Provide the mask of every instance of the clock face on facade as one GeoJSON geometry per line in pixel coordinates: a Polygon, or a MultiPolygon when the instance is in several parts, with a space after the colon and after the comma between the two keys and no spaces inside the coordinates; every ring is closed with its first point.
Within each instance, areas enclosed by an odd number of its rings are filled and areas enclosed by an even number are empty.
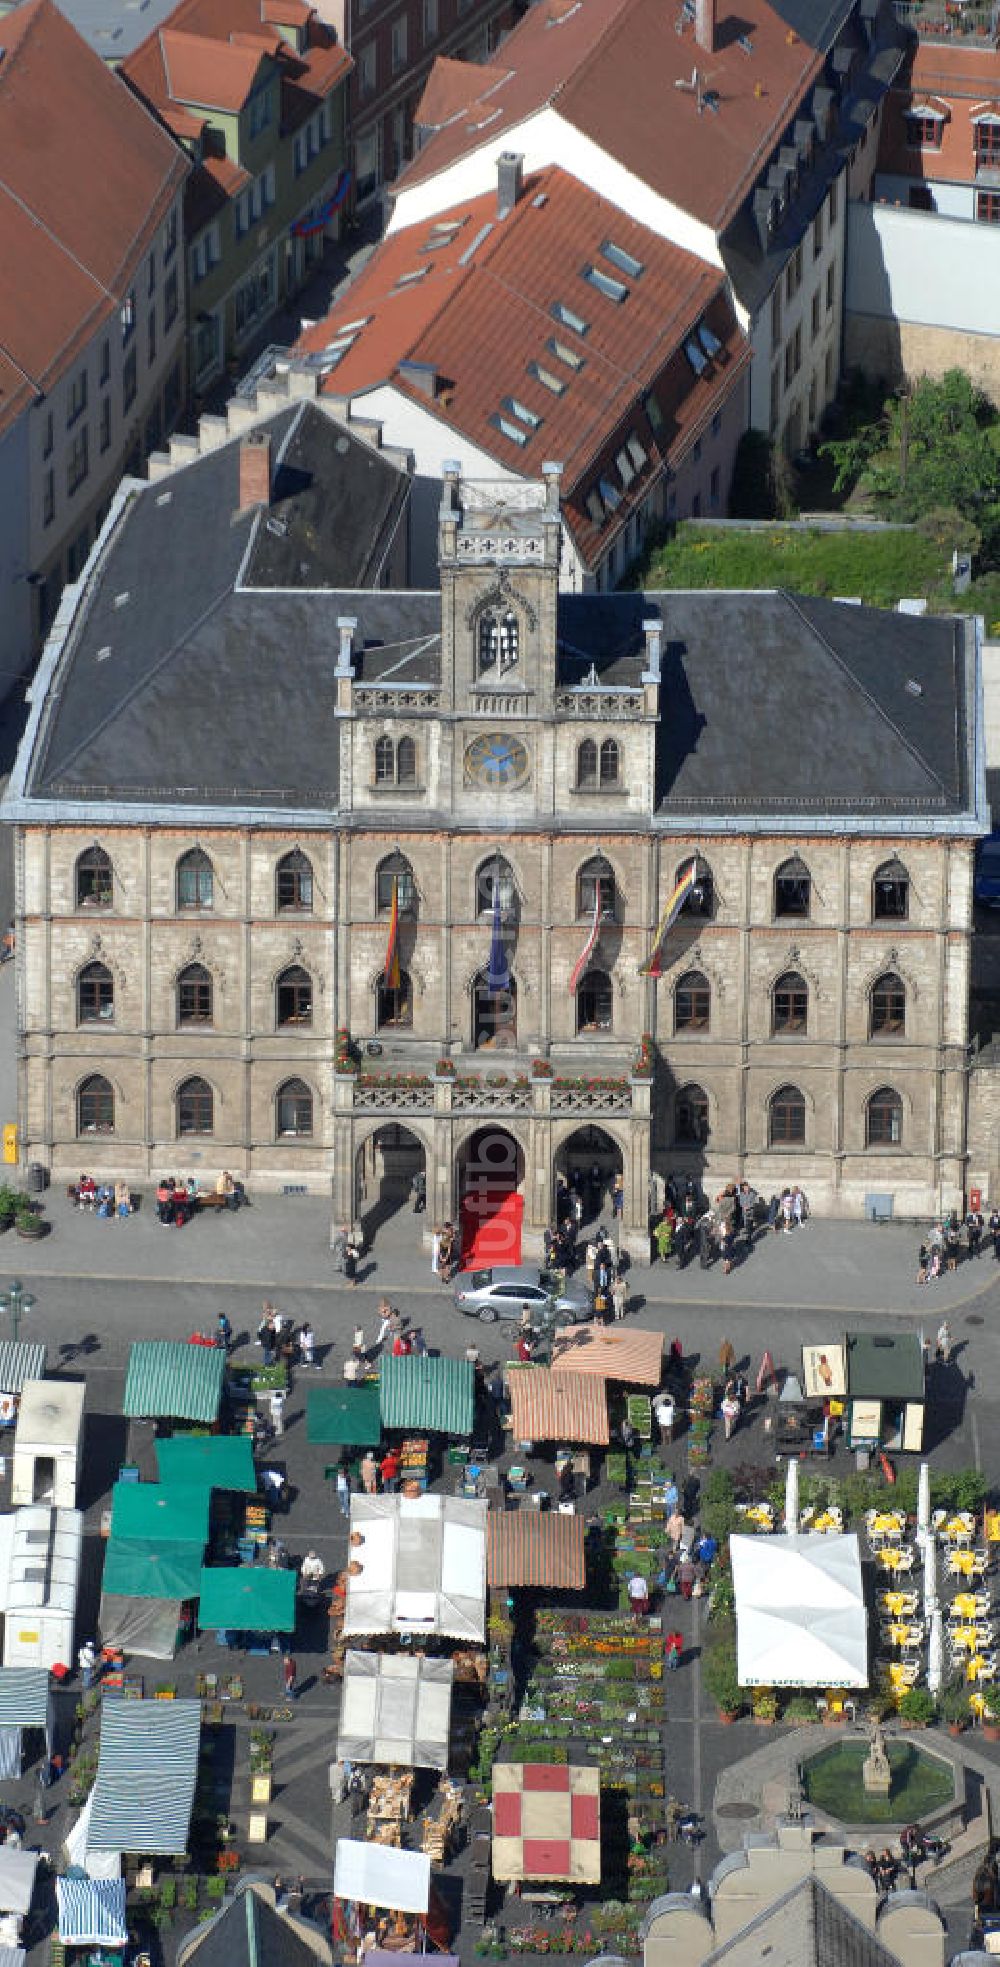
{"type": "Polygon", "coordinates": [[[527,777],[530,763],[527,748],[519,738],[504,733],[490,732],[477,737],[468,745],[465,756],[466,768],[469,778],[479,785],[493,790],[519,786],[527,777]]]}

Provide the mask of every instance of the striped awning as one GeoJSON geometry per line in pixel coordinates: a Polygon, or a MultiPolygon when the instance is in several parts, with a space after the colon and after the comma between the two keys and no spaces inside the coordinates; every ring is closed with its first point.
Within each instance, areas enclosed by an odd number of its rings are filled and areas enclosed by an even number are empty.
{"type": "Polygon", "coordinates": [[[128,1938],[126,1919],[126,1885],[124,1880],[100,1880],[78,1877],[61,1877],[56,1880],[59,1940],[65,1945],[92,1946],[125,1946],[128,1938]]]}
{"type": "Polygon", "coordinates": [[[605,1381],[595,1375],[560,1373],[545,1367],[529,1366],[510,1370],[509,1383],[512,1417],[512,1435],[514,1443],[544,1441],[606,1445],[610,1440],[605,1381]]]}
{"type": "Polygon", "coordinates": [[[660,1387],[662,1374],[663,1335],[616,1324],[612,1326],[579,1325],[560,1332],[553,1342],[552,1365],[561,1373],[568,1372],[590,1374],[636,1386],[660,1387]]]}
{"type": "Polygon", "coordinates": [[[221,1401],[226,1353],[221,1348],[187,1342],[138,1342],[131,1346],[123,1407],[124,1414],[130,1417],[183,1419],[203,1423],[215,1422],[221,1401]]]}
{"type": "Polygon", "coordinates": [[[512,1512],[490,1511],[487,1517],[487,1577],[490,1587],[545,1587],[570,1590],[583,1590],[586,1582],[585,1557],[585,1525],[582,1516],[522,1509],[512,1512]]]}
{"type": "Polygon", "coordinates": [[[186,1852],[197,1772],[201,1711],[198,1701],[178,1700],[103,1703],[98,1767],[88,1837],[87,1850],[168,1856],[186,1852]]]}
{"type": "Polygon", "coordinates": [[[47,1671],[18,1667],[0,1668],[0,1726],[17,1728],[32,1727],[47,1729],[49,1722],[49,1675],[47,1671]]]}
{"type": "Polygon", "coordinates": [[[390,1354],[381,1364],[379,1387],[382,1425],[384,1429],[403,1429],[442,1433],[452,1437],[469,1437],[473,1430],[474,1400],[474,1369],[470,1360],[428,1355],[399,1357],[390,1354]]]}
{"type": "Polygon", "coordinates": [[[43,1379],[45,1373],[47,1353],[45,1343],[5,1340],[0,1343],[0,1392],[19,1393],[26,1381],[43,1379]]]}

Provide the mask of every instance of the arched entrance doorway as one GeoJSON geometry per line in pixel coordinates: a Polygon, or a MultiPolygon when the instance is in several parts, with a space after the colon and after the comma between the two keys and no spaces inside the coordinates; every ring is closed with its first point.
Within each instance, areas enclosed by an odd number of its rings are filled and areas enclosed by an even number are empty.
{"type": "Polygon", "coordinates": [[[565,1139],[555,1156],[557,1213],[565,1215],[577,1197],[582,1207],[581,1223],[596,1222],[603,1218],[609,1223],[613,1212],[613,1197],[615,1177],[623,1174],[623,1156],[619,1144],[606,1130],[596,1125],[586,1125],[576,1130],[565,1139]]]}
{"type": "Polygon", "coordinates": [[[425,1150],[419,1139],[406,1127],[393,1123],[378,1128],[357,1148],[355,1170],[355,1216],[362,1225],[366,1247],[370,1245],[377,1230],[390,1218],[406,1207],[413,1207],[413,1182],[418,1175],[426,1178],[425,1150]]]}
{"type": "Polygon", "coordinates": [[[457,1165],[457,1189],[463,1268],[520,1264],[523,1211],[524,1153],[517,1139],[507,1130],[494,1124],[478,1128],[459,1150],[457,1165]]]}

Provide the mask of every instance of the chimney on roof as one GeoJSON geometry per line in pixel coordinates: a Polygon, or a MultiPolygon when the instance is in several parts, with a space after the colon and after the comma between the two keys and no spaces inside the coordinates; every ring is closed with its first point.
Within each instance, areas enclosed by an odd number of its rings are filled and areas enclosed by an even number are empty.
{"type": "Polygon", "coordinates": [[[544,461],[541,468],[546,494],[546,514],[558,518],[560,513],[560,489],[563,466],[561,462],[544,461]]]}
{"type": "Polygon", "coordinates": [[[502,221],[513,211],[520,197],[523,184],[523,155],[505,150],[497,157],[497,218],[502,221]]]}
{"type": "Polygon", "coordinates": [[[662,635],[662,619],[657,616],[644,619],[642,625],[645,641],[645,669],[641,679],[644,685],[659,685],[661,677],[662,635]]]}
{"type": "Polygon", "coordinates": [[[237,513],[241,515],[259,506],[268,507],[271,496],[271,438],[268,432],[245,433],[241,440],[239,452],[239,491],[237,513]]]}
{"type": "Polygon", "coordinates": [[[698,46],[708,53],[714,53],[716,48],[716,0],[695,0],[695,39],[698,46]]]}
{"type": "Polygon", "coordinates": [[[354,673],[352,664],[353,638],[358,625],[356,617],[337,617],[337,625],[339,633],[339,647],[335,675],[339,678],[352,678],[354,673]]]}

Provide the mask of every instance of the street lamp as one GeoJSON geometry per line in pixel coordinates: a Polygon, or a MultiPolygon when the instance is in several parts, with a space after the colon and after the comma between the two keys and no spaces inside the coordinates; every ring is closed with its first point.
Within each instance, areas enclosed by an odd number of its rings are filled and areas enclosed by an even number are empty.
{"type": "Polygon", "coordinates": [[[20,1280],[14,1280],[7,1291],[0,1292],[0,1313],[10,1313],[12,1322],[12,1338],[15,1344],[18,1340],[22,1312],[29,1312],[36,1303],[35,1296],[25,1290],[20,1280]]]}

